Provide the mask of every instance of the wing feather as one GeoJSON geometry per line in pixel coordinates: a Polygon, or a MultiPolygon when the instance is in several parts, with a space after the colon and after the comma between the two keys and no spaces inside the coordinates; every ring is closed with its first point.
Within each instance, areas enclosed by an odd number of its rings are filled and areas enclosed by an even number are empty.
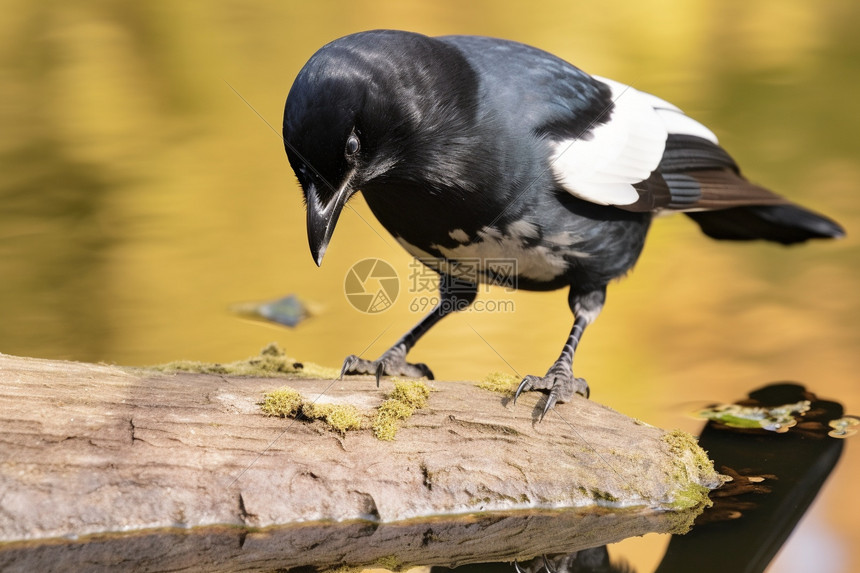
{"type": "Polygon", "coordinates": [[[682,134],[705,139],[716,144],[716,136],[701,124],[683,114],[679,108],[657,97],[612,80],[594,76],[597,80],[609,86],[612,94],[612,107],[607,112],[608,120],[600,122],[596,119],[587,131],[576,138],[563,138],[552,143],[552,170],[563,188],[576,197],[598,204],[630,207],[657,203],[651,198],[641,197],[653,186],[641,184],[651,178],[663,159],[667,141],[671,134],[682,134]]]}
{"type": "Polygon", "coordinates": [[[668,134],[653,108],[638,90],[616,83],[606,81],[612,91],[613,106],[609,112],[609,121],[593,125],[587,133],[575,139],[563,139],[553,144],[552,167],[554,174],[564,188],[573,195],[597,204],[610,205],[629,205],[639,201],[639,195],[633,185],[647,179],[656,168],[662,157],[668,134]]]}
{"type": "Polygon", "coordinates": [[[689,212],[724,209],[741,206],[787,204],[784,198],[744,179],[733,159],[719,145],[716,136],[707,127],[687,116],[676,106],[658,97],[608,79],[594,77],[610,87],[613,105],[602,123],[594,122],[589,130],[577,138],[562,138],[553,143],[552,169],[561,186],[574,196],[600,205],[613,205],[630,211],[654,211],[665,210],[689,212]]]}

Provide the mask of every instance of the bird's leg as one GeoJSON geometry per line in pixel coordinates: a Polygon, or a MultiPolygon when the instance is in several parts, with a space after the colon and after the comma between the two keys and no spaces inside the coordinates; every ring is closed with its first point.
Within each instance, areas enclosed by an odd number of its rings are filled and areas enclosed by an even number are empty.
{"type": "Polygon", "coordinates": [[[346,374],[375,374],[378,387],[381,375],[434,379],[432,372],[424,363],[408,363],[405,359],[406,355],[416,342],[440,320],[449,314],[467,308],[474,300],[477,294],[477,285],[443,274],[440,278],[440,301],[421,321],[402,337],[378,359],[373,361],[363,359],[355,355],[348,356],[342,366],[341,377],[346,374]]]}
{"type": "Polygon", "coordinates": [[[543,377],[528,375],[521,382],[514,397],[514,403],[523,391],[542,390],[549,393],[541,418],[558,402],[567,402],[577,393],[587,398],[589,394],[589,387],[585,380],[573,377],[572,366],[575,352],[586,326],[595,320],[605,303],[605,287],[584,294],[571,289],[568,300],[575,319],[567,341],[559,357],[543,377]]]}

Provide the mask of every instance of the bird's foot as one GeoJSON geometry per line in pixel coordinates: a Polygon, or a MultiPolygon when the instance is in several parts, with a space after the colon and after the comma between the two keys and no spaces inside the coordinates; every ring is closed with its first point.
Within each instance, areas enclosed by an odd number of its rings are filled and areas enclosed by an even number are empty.
{"type": "Polygon", "coordinates": [[[401,376],[409,378],[426,378],[430,380],[434,378],[432,372],[425,363],[408,363],[405,359],[405,353],[393,349],[386,352],[378,359],[373,361],[360,358],[355,355],[348,356],[344,361],[340,375],[341,379],[344,375],[367,374],[376,375],[376,382],[378,387],[380,379],[383,375],[394,376],[401,376]]]}
{"type": "Polygon", "coordinates": [[[536,390],[549,392],[540,420],[542,420],[548,411],[553,408],[556,403],[562,403],[570,401],[575,394],[579,394],[587,398],[589,397],[589,388],[587,382],[582,378],[577,378],[573,376],[569,369],[562,367],[557,367],[553,365],[544,377],[529,375],[525,376],[518,387],[513,399],[514,404],[522,392],[536,390]]]}

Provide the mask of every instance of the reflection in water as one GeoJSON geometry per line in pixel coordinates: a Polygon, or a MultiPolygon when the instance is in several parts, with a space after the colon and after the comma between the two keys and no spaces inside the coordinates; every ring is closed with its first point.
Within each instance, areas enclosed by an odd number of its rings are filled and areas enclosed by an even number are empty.
{"type": "Polygon", "coordinates": [[[523,564],[515,563],[514,568],[517,572],[542,573],[633,573],[633,569],[624,562],[612,563],[606,545],[583,550],[567,555],[550,557],[544,556],[523,564]]]}
{"type": "Polygon", "coordinates": [[[860,419],[855,416],[846,416],[842,418],[830,421],[829,425],[832,429],[828,435],[835,438],[845,438],[856,434],[860,425],[860,419]]]}
{"type": "Polygon", "coordinates": [[[294,570],[306,572],[380,567],[398,572],[413,563],[448,567],[483,562],[502,564],[511,573],[511,562],[548,554],[557,556],[557,561],[576,562],[571,553],[591,552],[590,548],[651,531],[668,531],[677,525],[678,515],[650,510],[585,507],[563,510],[496,512],[417,519],[388,524],[359,520],[337,523],[319,522],[258,529],[230,526],[159,530],[127,534],[99,535],[73,540],[26,541],[0,545],[0,569],[5,573],[25,573],[57,570],[98,572],[115,570],[118,555],[129,569],[144,571],[199,571],[212,572],[294,570]]]}
{"type": "MultiPolygon", "coordinates": [[[[770,385],[751,393],[749,399],[737,404],[749,412],[777,411],[786,403],[807,403],[807,407],[796,413],[796,422],[783,430],[738,425],[731,417],[728,422],[712,419],[703,430],[699,441],[723,474],[730,476],[733,480],[710,494],[714,505],[699,516],[692,531],[686,534],[673,536],[656,573],[763,572],[804,514],[835,466],[842,452],[844,441],[830,437],[832,422],[844,420],[842,406],[838,403],[819,399],[799,384],[782,383],[770,385]]],[[[601,573],[633,571],[625,562],[611,563],[605,546],[562,555],[545,555],[514,564],[513,571],[533,573],[601,573]]],[[[498,563],[471,565],[453,569],[433,568],[434,572],[476,573],[486,571],[511,571],[511,565],[498,563]]]]}
{"type": "Polygon", "coordinates": [[[830,422],[843,417],[843,407],[836,402],[819,399],[799,385],[786,383],[771,385],[751,393],[744,405],[770,409],[781,404],[810,401],[810,409],[797,419],[797,424],[784,434],[775,434],[765,430],[731,428],[711,420],[702,432],[700,443],[715,462],[715,467],[736,479],[712,494],[713,507],[700,516],[695,527],[688,535],[673,537],[658,571],[662,573],[689,571],[692,556],[701,556],[697,571],[763,571],[793,530],[834,468],[842,452],[844,440],[829,438],[830,422]]]}
{"type": "Polygon", "coordinates": [[[766,407],[736,404],[723,404],[712,406],[698,412],[698,417],[714,421],[726,426],[738,428],[754,428],[783,433],[787,431],[797,423],[799,416],[810,410],[810,402],[806,399],[793,404],[782,404],[772,407],[766,407]]]}
{"type": "Polygon", "coordinates": [[[634,573],[632,569],[624,562],[611,563],[606,545],[592,548],[585,549],[569,554],[554,556],[540,556],[528,561],[516,562],[512,565],[508,563],[489,563],[466,565],[455,568],[433,567],[431,573],[566,573],[634,573]]]}

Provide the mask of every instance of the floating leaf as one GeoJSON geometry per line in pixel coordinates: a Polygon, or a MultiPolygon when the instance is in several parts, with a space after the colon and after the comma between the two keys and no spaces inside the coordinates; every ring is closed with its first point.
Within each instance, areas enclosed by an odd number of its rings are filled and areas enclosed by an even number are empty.
{"type": "Polygon", "coordinates": [[[797,419],[810,409],[811,403],[807,399],[792,404],[788,404],[772,407],[746,406],[735,404],[722,404],[703,409],[698,412],[698,417],[714,421],[732,427],[762,429],[779,433],[783,433],[797,424],[797,419]]]}

